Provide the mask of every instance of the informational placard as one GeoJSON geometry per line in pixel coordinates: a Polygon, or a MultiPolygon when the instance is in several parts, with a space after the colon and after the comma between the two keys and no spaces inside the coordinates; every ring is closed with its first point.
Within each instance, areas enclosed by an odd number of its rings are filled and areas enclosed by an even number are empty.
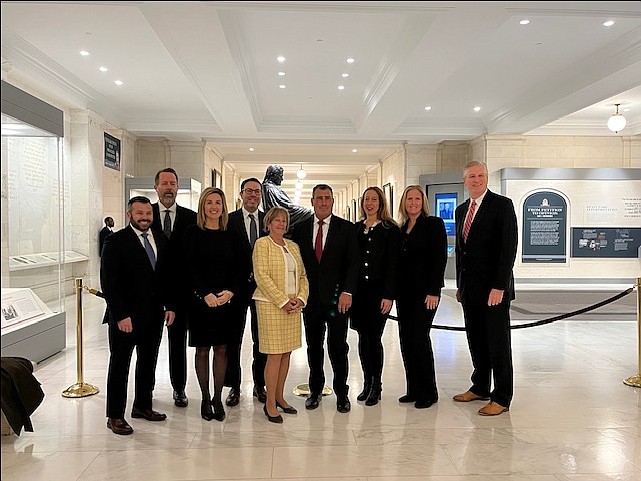
{"type": "Polygon", "coordinates": [[[120,171],[120,157],[121,153],[120,148],[120,140],[114,137],[107,133],[104,133],[104,165],[109,168],[120,171]]]}
{"type": "Polygon", "coordinates": [[[1,311],[2,319],[1,328],[5,329],[11,326],[36,317],[44,314],[44,311],[30,289],[18,289],[2,290],[2,302],[1,311]]]}
{"type": "Polygon", "coordinates": [[[572,229],[572,249],[571,256],[579,258],[638,258],[641,244],[641,228],[633,228],[619,227],[615,228],[591,227],[577,227],[572,229]]]}
{"type": "Polygon", "coordinates": [[[557,193],[550,191],[540,191],[527,196],[523,204],[522,263],[565,263],[567,259],[567,244],[566,239],[567,217],[567,204],[564,198],[557,193]]]}
{"type": "Polygon", "coordinates": [[[435,215],[439,217],[444,221],[447,235],[452,237],[456,234],[454,213],[457,205],[458,205],[458,197],[457,193],[435,193],[435,215]]]}

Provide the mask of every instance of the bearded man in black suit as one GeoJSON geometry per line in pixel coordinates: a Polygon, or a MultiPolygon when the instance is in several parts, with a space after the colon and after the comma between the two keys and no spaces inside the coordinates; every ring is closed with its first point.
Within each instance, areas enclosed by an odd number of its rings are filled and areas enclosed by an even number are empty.
{"type": "Polygon", "coordinates": [[[188,208],[178,205],[176,201],[179,185],[177,173],[173,168],[165,168],[156,174],[153,187],[158,195],[159,202],[153,204],[153,221],[152,228],[163,233],[169,241],[169,251],[173,271],[172,278],[177,280],[171,288],[175,290],[176,300],[176,319],[168,329],[169,370],[174,402],[177,407],[185,407],[189,404],[185,391],[187,376],[187,361],[186,357],[187,345],[187,310],[189,295],[187,288],[188,283],[184,282],[186,273],[183,252],[183,241],[184,233],[189,226],[196,224],[196,213],[188,208]]]}
{"type": "Polygon", "coordinates": [[[308,363],[310,369],[309,382],[310,394],[306,401],[306,409],[316,409],[321,401],[325,378],[323,369],[325,333],[327,329],[328,351],[334,373],[333,387],[337,397],[337,411],[344,413],[349,412],[351,408],[348,393],[347,377],[348,373],[347,313],[352,303],[352,295],[356,290],[359,266],[359,251],[355,227],[352,223],[332,214],[334,201],[332,188],[324,183],[313,187],[312,202],[314,216],[298,224],[294,229],[292,238],[299,246],[309,282],[309,298],[303,312],[307,346],[308,363]]]}
{"type": "Polygon", "coordinates": [[[169,261],[167,240],[158,232],[152,231],[152,208],[149,198],[138,196],[129,200],[127,216],[130,222],[128,226],[107,237],[101,259],[101,286],[107,305],[105,320],[109,325],[109,338],[110,356],[107,385],[107,427],[116,434],[129,435],[134,431],[124,418],[127,399],[127,388],[130,364],[134,347],[137,353],[135,381],[135,395],[131,417],[143,418],[149,421],[164,421],[167,415],[152,410],[152,402],[157,358],[163,330],[163,320],[169,327],[175,318],[171,293],[167,291],[167,284],[164,280],[171,272],[169,261]]]}
{"type": "Polygon", "coordinates": [[[490,399],[489,403],[478,411],[479,415],[494,416],[508,411],[513,395],[513,370],[510,323],[510,302],[515,298],[513,268],[516,256],[518,237],[516,214],[511,200],[488,190],[488,173],[486,165],[476,160],[465,165],[463,179],[471,198],[457,207],[455,214],[456,224],[456,242],[457,300],[462,303],[469,349],[474,369],[471,377],[472,385],[465,393],[455,395],[453,399],[458,402],[490,399]],[[491,391],[492,380],[495,387],[491,391]]]}

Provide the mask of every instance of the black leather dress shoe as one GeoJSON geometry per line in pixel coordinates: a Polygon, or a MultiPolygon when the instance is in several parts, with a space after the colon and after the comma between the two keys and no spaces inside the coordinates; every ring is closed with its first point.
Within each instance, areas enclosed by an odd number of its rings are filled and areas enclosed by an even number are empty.
{"type": "Polygon", "coordinates": [[[311,410],[318,408],[321,400],[321,394],[317,394],[313,393],[308,396],[308,397],[305,402],[305,405],[306,409],[311,410]]]}
{"type": "Polygon", "coordinates": [[[423,409],[431,407],[432,405],[436,403],[436,400],[417,400],[415,403],[415,408],[419,409],[423,409]]]}
{"type": "Polygon", "coordinates": [[[235,406],[239,404],[240,396],[240,389],[232,388],[229,393],[226,399],[225,404],[228,406],[235,406]]]}
{"type": "Polygon", "coordinates": [[[150,409],[140,410],[142,409],[133,408],[131,414],[132,418],[143,418],[149,421],[156,422],[163,421],[167,418],[166,414],[160,413],[150,409]]]}
{"type": "Polygon", "coordinates": [[[397,400],[401,403],[413,403],[417,401],[416,398],[408,394],[402,396],[397,400]]]}
{"type": "Polygon", "coordinates": [[[346,413],[350,411],[351,409],[351,404],[347,395],[348,394],[345,394],[341,395],[337,395],[337,411],[342,413],[346,413]]]}
{"type": "Polygon", "coordinates": [[[107,427],[112,430],[114,434],[121,435],[129,435],[133,433],[133,429],[124,419],[112,418],[108,418],[107,423],[107,427]]]}
{"type": "Polygon", "coordinates": [[[254,387],[253,394],[253,396],[257,398],[258,401],[262,403],[266,403],[267,397],[265,389],[261,387],[254,387]]]}
{"type": "Polygon", "coordinates": [[[188,405],[188,399],[184,391],[175,391],[174,390],[173,395],[174,402],[177,407],[187,407],[188,405]]]}

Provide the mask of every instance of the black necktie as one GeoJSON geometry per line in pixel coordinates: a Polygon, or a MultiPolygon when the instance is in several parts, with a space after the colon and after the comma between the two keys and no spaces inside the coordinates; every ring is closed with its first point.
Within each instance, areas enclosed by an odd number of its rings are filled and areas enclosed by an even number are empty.
{"type": "Polygon", "coordinates": [[[145,232],[141,234],[143,238],[144,247],[152,267],[155,271],[156,261],[156,256],[152,246],[148,238],[149,233],[145,232]]]}
{"type": "Polygon", "coordinates": [[[258,237],[257,226],[256,220],[254,215],[253,214],[249,214],[250,222],[250,230],[249,234],[250,244],[253,248],[256,241],[258,237]]]}
{"type": "Polygon", "coordinates": [[[171,237],[172,227],[170,213],[170,209],[166,209],[168,210],[165,210],[165,214],[163,226],[163,231],[167,238],[171,237]]]}

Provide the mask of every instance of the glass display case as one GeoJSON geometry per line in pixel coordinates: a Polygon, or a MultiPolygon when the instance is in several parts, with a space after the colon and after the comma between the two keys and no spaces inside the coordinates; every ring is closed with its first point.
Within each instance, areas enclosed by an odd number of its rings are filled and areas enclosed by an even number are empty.
{"type": "Polygon", "coordinates": [[[2,294],[1,324],[2,356],[19,356],[38,362],[64,349],[66,342],[64,300],[62,285],[63,270],[67,255],[72,258],[76,253],[64,251],[64,183],[62,179],[62,150],[63,112],[3,81],[2,86],[2,171],[1,219],[2,258],[1,266],[2,294]]]}

